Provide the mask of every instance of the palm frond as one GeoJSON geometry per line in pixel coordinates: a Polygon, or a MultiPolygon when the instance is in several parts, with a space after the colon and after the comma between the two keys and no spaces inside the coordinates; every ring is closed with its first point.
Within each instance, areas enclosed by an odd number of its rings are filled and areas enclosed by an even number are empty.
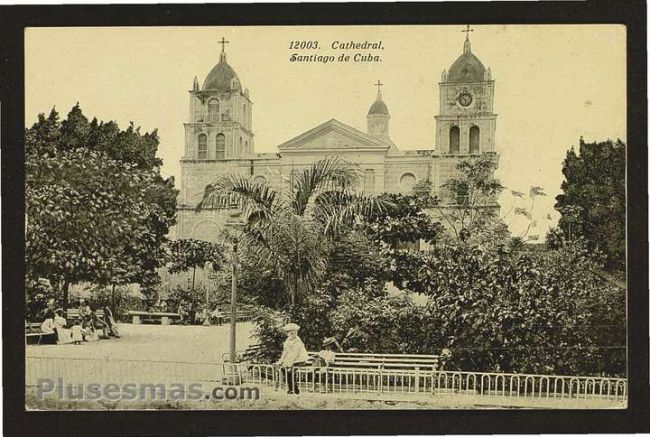
{"type": "Polygon", "coordinates": [[[280,203],[277,197],[277,194],[267,183],[261,184],[251,181],[243,175],[230,175],[219,177],[216,181],[206,186],[201,200],[196,207],[197,212],[207,209],[229,209],[236,205],[240,207],[245,218],[247,219],[252,216],[266,219],[270,217],[274,208],[279,207],[280,203]]]}
{"type": "Polygon", "coordinates": [[[358,185],[360,178],[360,170],[341,158],[334,155],[329,155],[324,158],[315,162],[297,175],[293,182],[292,190],[289,194],[292,208],[295,214],[299,215],[303,215],[315,196],[321,192],[338,188],[341,189],[354,188],[358,185]]]}
{"type": "Polygon", "coordinates": [[[325,234],[337,234],[346,226],[352,225],[356,217],[367,217],[378,211],[384,211],[395,205],[387,200],[373,196],[367,196],[353,192],[349,190],[333,190],[320,193],[316,198],[315,204],[314,215],[324,226],[325,234]]]}

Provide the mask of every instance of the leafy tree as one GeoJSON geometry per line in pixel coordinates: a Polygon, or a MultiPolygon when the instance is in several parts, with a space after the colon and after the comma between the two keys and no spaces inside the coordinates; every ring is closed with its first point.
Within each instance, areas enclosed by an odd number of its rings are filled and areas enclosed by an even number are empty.
{"type": "Polygon", "coordinates": [[[204,268],[207,263],[211,263],[212,270],[220,270],[225,262],[224,250],[221,245],[207,241],[191,239],[180,239],[168,242],[169,253],[168,258],[169,259],[168,268],[170,273],[177,273],[192,270],[192,286],[191,291],[195,290],[196,267],[204,268]]]}
{"type": "Polygon", "coordinates": [[[408,195],[385,193],[378,197],[389,205],[382,210],[377,210],[362,220],[358,228],[365,233],[373,240],[378,243],[383,243],[392,247],[398,247],[403,243],[424,241],[428,243],[434,243],[443,230],[442,225],[434,220],[425,210],[437,204],[437,199],[429,195],[430,189],[423,194],[408,195]]]}
{"type": "Polygon", "coordinates": [[[496,156],[492,154],[484,154],[462,161],[457,164],[457,176],[450,178],[442,187],[442,196],[445,201],[437,204],[435,208],[440,216],[451,229],[453,237],[458,241],[468,241],[473,234],[479,232],[498,217],[498,211],[499,207],[495,200],[504,188],[500,182],[494,178],[494,171],[497,166],[496,156]]]}
{"type": "Polygon", "coordinates": [[[439,349],[430,349],[433,344],[430,337],[436,333],[436,325],[432,322],[428,310],[425,306],[415,304],[410,296],[405,294],[391,295],[381,289],[377,290],[373,284],[369,283],[363,286],[345,290],[337,302],[336,310],[331,314],[332,324],[335,328],[334,336],[341,339],[347,336],[346,347],[368,352],[383,353],[418,353],[423,354],[440,353],[439,349]]]}
{"type": "Polygon", "coordinates": [[[329,156],[312,164],[294,177],[289,192],[283,197],[268,185],[254,183],[241,175],[224,176],[205,188],[203,199],[197,207],[198,211],[208,208],[224,209],[235,203],[240,205],[245,226],[239,238],[243,252],[249,257],[269,261],[276,275],[282,281],[292,307],[310,291],[314,290],[326,271],[328,251],[328,240],[350,228],[355,217],[367,214],[376,208],[383,208],[383,203],[375,198],[362,196],[356,193],[359,180],[359,170],[340,158],[335,156],[329,156]]]}
{"type": "Polygon", "coordinates": [[[150,232],[143,219],[149,216],[151,207],[145,195],[153,182],[153,175],[140,172],[131,165],[110,159],[104,155],[93,151],[73,150],[60,153],[56,156],[29,156],[26,163],[26,258],[27,270],[30,277],[45,277],[62,284],[64,291],[64,302],[67,302],[67,291],[70,284],[82,281],[87,281],[105,284],[128,280],[139,275],[141,264],[137,255],[142,249],[142,235],[150,232]]]}
{"type": "Polygon", "coordinates": [[[165,180],[159,174],[160,159],[156,157],[158,138],[156,132],[142,134],[132,125],[124,132],[113,122],[88,121],[77,104],[62,122],[54,108],[47,117],[40,113],[36,123],[25,132],[26,168],[26,208],[27,218],[26,241],[28,274],[49,278],[55,284],[59,284],[66,290],[70,283],[86,280],[98,283],[122,284],[128,282],[139,282],[146,293],[160,281],[156,271],[164,259],[163,244],[169,229],[175,222],[177,192],[174,188],[172,178],[165,180]]]}
{"type": "Polygon", "coordinates": [[[626,158],[626,145],[621,140],[587,143],[581,137],[577,154],[573,147],[569,150],[563,163],[562,171],[565,178],[561,187],[564,192],[556,197],[556,208],[562,215],[558,225],[569,241],[582,236],[589,242],[590,247],[600,249],[606,256],[606,268],[625,271],[625,228],[626,206],[625,176],[626,158]]]}
{"type": "Polygon", "coordinates": [[[503,247],[498,253],[485,252],[465,245],[437,247],[430,252],[401,252],[404,259],[396,271],[403,286],[430,296],[428,307],[431,325],[435,334],[430,337],[430,349],[449,349],[453,352],[451,365],[462,370],[508,371],[530,373],[599,374],[619,375],[625,372],[624,358],[625,344],[624,288],[604,282],[598,272],[600,260],[595,253],[579,242],[564,245],[560,250],[516,256],[503,247]]]}

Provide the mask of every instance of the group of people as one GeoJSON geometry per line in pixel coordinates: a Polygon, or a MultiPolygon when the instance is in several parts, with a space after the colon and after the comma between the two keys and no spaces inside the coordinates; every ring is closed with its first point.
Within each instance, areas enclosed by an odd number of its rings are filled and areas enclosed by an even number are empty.
{"type": "MultiPolygon", "coordinates": [[[[289,394],[298,394],[300,393],[294,372],[295,368],[305,366],[309,358],[308,353],[303,342],[298,335],[300,326],[294,323],[289,323],[282,328],[288,337],[283,344],[283,351],[281,356],[275,364],[280,367],[286,381],[289,394]]],[[[328,337],[323,340],[322,349],[314,358],[312,365],[322,370],[333,364],[336,358],[335,346],[339,352],[343,350],[336,339],[332,337],[328,337]]],[[[327,374],[324,381],[327,385],[327,374]]]]}
{"type": "Polygon", "coordinates": [[[111,309],[107,306],[103,307],[104,315],[103,319],[97,314],[98,307],[94,305],[92,309],[85,300],[80,299],[78,305],[78,317],[73,320],[69,326],[62,308],[53,309],[54,301],[49,299],[44,319],[41,325],[42,340],[41,344],[73,344],[80,345],[84,341],[94,341],[99,339],[99,333],[104,332],[109,338],[114,337],[119,338],[119,334],[117,326],[113,317],[111,309]]]}

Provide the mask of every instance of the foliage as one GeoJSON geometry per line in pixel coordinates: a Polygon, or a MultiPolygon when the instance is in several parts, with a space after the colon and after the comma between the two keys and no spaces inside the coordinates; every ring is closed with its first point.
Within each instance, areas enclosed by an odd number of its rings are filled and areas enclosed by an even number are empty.
{"type": "Polygon", "coordinates": [[[554,250],[558,249],[564,245],[566,239],[563,232],[562,232],[561,228],[557,227],[552,227],[547,233],[545,239],[545,243],[548,248],[554,250]]]}
{"type": "Polygon", "coordinates": [[[480,231],[484,224],[495,219],[499,208],[496,199],[503,189],[500,182],[494,178],[494,171],[497,167],[497,160],[494,154],[482,154],[476,157],[460,161],[456,167],[458,175],[449,179],[442,186],[442,191],[444,202],[437,204],[436,209],[443,220],[448,224],[456,240],[467,241],[473,233],[480,231]]]}
{"type": "Polygon", "coordinates": [[[249,256],[245,253],[241,253],[240,260],[240,267],[238,277],[238,297],[248,299],[252,302],[273,309],[278,310],[286,307],[289,303],[289,296],[285,293],[283,281],[277,276],[272,264],[269,260],[260,259],[256,256],[249,256]]]}
{"type": "Polygon", "coordinates": [[[211,266],[211,269],[215,271],[220,270],[223,266],[224,260],[224,250],[221,245],[207,241],[191,239],[180,239],[168,242],[168,269],[170,273],[175,273],[193,270],[193,274],[192,289],[194,289],[196,267],[202,268],[209,262],[211,266]]]}
{"type": "Polygon", "coordinates": [[[25,132],[26,168],[26,251],[27,273],[29,277],[47,277],[55,284],[63,285],[65,301],[69,284],[85,280],[101,284],[141,283],[146,293],[160,280],[156,271],[163,259],[162,245],[170,226],[175,223],[176,195],[172,179],[164,180],[159,173],[160,159],[156,157],[158,138],[156,132],[142,134],[132,125],[125,131],[121,131],[115,122],[101,123],[94,119],[90,124],[77,104],[63,121],[59,122],[58,113],[53,109],[47,118],[41,113],[37,122],[25,132]]]}
{"type": "Polygon", "coordinates": [[[259,311],[255,321],[254,337],[261,346],[254,357],[258,362],[267,363],[271,363],[277,361],[282,352],[284,340],[287,338],[282,328],[290,318],[286,312],[276,311],[262,307],[259,311]]]}
{"type": "Polygon", "coordinates": [[[290,190],[286,195],[287,201],[283,200],[269,185],[253,183],[241,175],[223,176],[205,188],[204,196],[196,209],[224,209],[235,203],[240,205],[245,225],[238,239],[247,257],[269,262],[276,276],[281,279],[292,306],[314,289],[326,271],[326,258],[328,254],[327,238],[332,238],[350,228],[356,216],[369,214],[375,209],[383,207],[383,203],[375,198],[358,195],[355,190],[359,182],[359,170],[337,156],[329,156],[316,162],[299,172],[292,178],[290,190]]]}
{"type": "Polygon", "coordinates": [[[606,269],[625,271],[625,229],[626,207],[625,175],[626,161],[626,145],[621,140],[587,143],[581,137],[577,154],[573,147],[567,153],[562,170],[565,179],[561,187],[564,192],[556,197],[556,209],[562,214],[559,225],[569,241],[581,236],[588,241],[590,247],[600,249],[606,256],[606,269]]]}
{"type": "Polygon", "coordinates": [[[25,284],[26,288],[25,315],[25,321],[35,322],[44,320],[44,317],[47,305],[47,300],[49,297],[53,297],[53,290],[48,286],[37,280],[28,279],[25,284]]]}
{"type": "Polygon", "coordinates": [[[142,299],[143,298],[130,292],[127,286],[99,286],[93,293],[93,303],[99,306],[109,306],[116,321],[131,322],[131,318],[128,314],[128,311],[135,310],[147,311],[147,301],[142,299]]]}
{"type": "Polygon", "coordinates": [[[598,273],[599,259],[582,244],[574,243],[553,252],[515,256],[505,248],[494,254],[462,246],[439,247],[428,253],[402,252],[402,269],[397,270],[402,286],[430,295],[429,308],[432,322],[440,335],[431,349],[449,348],[452,352],[452,366],[462,369],[540,373],[585,374],[594,373],[621,374],[625,372],[623,356],[624,348],[624,295],[619,288],[603,282],[598,273]],[[600,329],[604,319],[615,321],[616,325],[606,330],[600,329]]]}
{"type": "Polygon", "coordinates": [[[389,206],[384,209],[376,210],[362,221],[358,227],[362,231],[366,233],[373,241],[395,247],[407,242],[418,242],[422,240],[428,243],[434,243],[443,229],[441,224],[435,221],[424,209],[431,207],[437,203],[437,199],[427,194],[408,195],[385,193],[378,197],[386,202],[389,206]]]}
{"type": "Polygon", "coordinates": [[[54,157],[44,156],[31,156],[26,163],[26,257],[28,274],[33,277],[46,277],[71,283],[86,281],[101,283],[125,282],[137,277],[142,267],[140,253],[151,246],[145,237],[153,238],[146,221],[154,208],[145,195],[154,182],[152,174],[139,171],[130,164],[119,162],[93,151],[74,150],[69,152],[63,152],[54,157]]]}
{"type": "Polygon", "coordinates": [[[367,352],[384,353],[414,353],[425,354],[440,353],[438,349],[434,350],[429,347],[436,342],[431,341],[431,336],[435,336],[437,332],[436,324],[432,322],[427,309],[414,303],[408,294],[389,295],[386,291],[375,289],[375,284],[369,283],[364,286],[347,290],[343,292],[331,317],[335,335],[339,339],[343,338],[347,333],[351,331],[347,338],[345,347],[367,352]]]}

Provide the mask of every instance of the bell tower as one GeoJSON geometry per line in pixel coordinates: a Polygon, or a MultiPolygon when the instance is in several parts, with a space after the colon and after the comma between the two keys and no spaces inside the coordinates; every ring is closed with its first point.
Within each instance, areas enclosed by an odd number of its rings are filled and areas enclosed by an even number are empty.
{"type": "Polygon", "coordinates": [[[468,24],[464,31],[466,35],[463,47],[463,52],[448,70],[442,71],[441,80],[439,84],[439,98],[440,102],[439,113],[436,117],[436,153],[444,155],[473,155],[495,151],[495,139],[496,115],[493,111],[494,85],[490,69],[485,67],[479,59],[472,53],[469,33],[473,31],[468,24]]]}
{"type": "Polygon", "coordinates": [[[190,106],[189,123],[185,123],[185,154],[184,159],[197,160],[217,160],[240,159],[254,152],[252,125],[252,103],[250,99],[248,89],[244,88],[235,71],[228,63],[225,47],[229,42],[223,37],[219,42],[222,46],[219,58],[219,63],[212,68],[200,88],[198,78],[195,77],[190,92],[190,106]]]}

